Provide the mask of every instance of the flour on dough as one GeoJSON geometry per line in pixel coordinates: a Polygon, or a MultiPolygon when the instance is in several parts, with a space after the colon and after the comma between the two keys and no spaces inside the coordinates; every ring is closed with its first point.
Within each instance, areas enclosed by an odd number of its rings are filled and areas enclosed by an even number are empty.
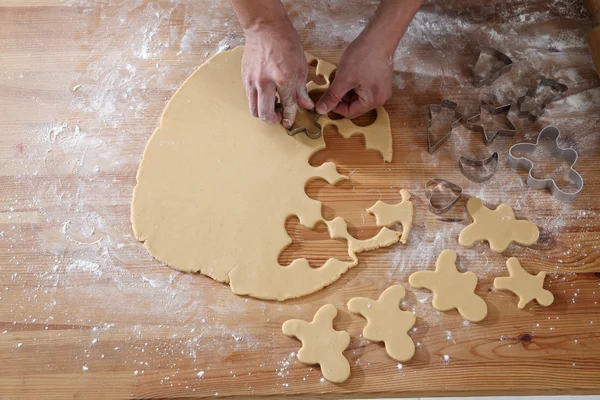
{"type": "Polygon", "coordinates": [[[400,310],[400,303],[406,293],[404,288],[399,285],[394,285],[386,289],[376,301],[368,298],[360,297],[352,298],[347,305],[349,310],[353,313],[358,313],[367,319],[367,324],[363,330],[363,337],[368,340],[375,342],[379,342],[383,341],[388,355],[397,361],[404,362],[410,360],[414,354],[415,350],[415,345],[408,333],[415,323],[416,317],[412,312],[400,310]]]}
{"type": "Polygon", "coordinates": [[[552,304],[554,300],[553,294],[549,291],[543,288],[544,281],[546,273],[542,271],[536,275],[532,275],[525,271],[516,257],[511,257],[506,262],[507,268],[509,273],[509,277],[497,277],[494,281],[494,288],[501,290],[509,290],[519,297],[518,308],[522,309],[531,301],[535,299],[539,304],[546,307],[552,304]]]}
{"type": "Polygon", "coordinates": [[[350,342],[350,335],[345,331],[338,331],[333,328],[333,320],[337,314],[337,309],[331,304],[326,304],[318,310],[311,322],[295,319],[286,321],[282,326],[282,332],[288,336],[295,337],[302,342],[302,346],[297,354],[298,361],[310,365],[319,364],[324,378],[335,383],[343,383],[350,375],[350,366],[347,360],[343,355],[343,351],[347,348],[350,342]]]}
{"type": "Polygon", "coordinates": [[[470,198],[467,203],[467,209],[473,220],[473,222],[462,230],[458,240],[459,244],[465,247],[471,247],[476,241],[487,241],[492,251],[499,253],[503,252],[509,246],[512,241],[524,246],[529,246],[533,244],[538,240],[539,234],[539,229],[534,223],[524,220],[517,220],[511,207],[505,204],[500,205],[494,210],[489,210],[479,198],[470,198]]]}
{"type": "Polygon", "coordinates": [[[474,293],[477,283],[477,276],[472,272],[459,272],[456,267],[457,254],[450,250],[443,250],[437,259],[435,271],[419,271],[412,274],[409,278],[409,284],[415,288],[426,288],[432,291],[434,294],[432,303],[434,308],[440,311],[446,311],[456,308],[463,317],[470,321],[477,322],[483,320],[487,314],[487,306],[484,300],[474,293]]]}
{"type": "MultiPolygon", "coordinates": [[[[310,228],[323,219],[320,202],[309,198],[304,191],[305,184],[312,179],[321,178],[332,184],[346,178],[338,173],[334,164],[329,162],[317,167],[310,166],[308,160],[311,155],[325,147],[323,139],[309,139],[304,133],[289,137],[282,125],[269,125],[251,116],[240,74],[242,47],[215,55],[189,77],[170,100],[162,116],[160,124],[148,142],[138,171],[132,204],[132,222],[134,233],[155,258],[180,271],[202,273],[218,281],[230,283],[234,292],[260,298],[282,300],[312,293],[335,281],[349,268],[357,264],[356,252],[389,245],[398,240],[400,235],[385,228],[376,237],[366,241],[357,241],[347,234],[344,223],[335,220],[326,222],[331,233],[349,240],[350,263],[331,258],[321,268],[311,268],[306,259],[297,259],[285,268],[278,263],[279,253],[292,242],[285,230],[285,220],[295,214],[303,225],[310,228]]],[[[380,106],[375,123],[366,127],[360,127],[345,119],[333,121],[324,116],[319,119],[321,126],[335,125],[344,137],[360,134],[364,135],[367,148],[378,151],[386,161],[391,161],[392,145],[388,114],[380,106]]],[[[332,67],[320,61],[326,74],[332,67]]]]}
{"type": "Polygon", "coordinates": [[[370,208],[366,211],[375,215],[377,226],[386,226],[388,227],[398,222],[402,224],[402,232],[400,240],[401,243],[406,244],[411,227],[413,218],[413,204],[410,200],[411,196],[408,190],[402,189],[401,192],[402,201],[394,206],[381,201],[378,201],[370,208]]]}

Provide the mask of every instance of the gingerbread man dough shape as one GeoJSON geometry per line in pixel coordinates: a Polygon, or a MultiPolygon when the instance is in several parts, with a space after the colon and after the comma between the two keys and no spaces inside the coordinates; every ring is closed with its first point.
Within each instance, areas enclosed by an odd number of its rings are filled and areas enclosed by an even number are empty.
{"type": "Polygon", "coordinates": [[[399,285],[395,285],[390,287],[383,292],[377,301],[362,297],[352,298],[347,305],[349,310],[353,313],[358,313],[367,319],[368,323],[363,330],[363,336],[368,340],[375,342],[379,342],[383,341],[388,355],[397,361],[402,362],[410,360],[414,354],[415,350],[415,346],[408,333],[415,323],[416,319],[412,312],[404,311],[399,308],[399,304],[406,294],[405,289],[399,285]]]}
{"type": "Polygon", "coordinates": [[[378,201],[370,208],[366,211],[376,216],[376,224],[380,227],[384,226],[388,227],[395,223],[400,222],[402,225],[402,234],[400,240],[401,243],[406,244],[411,227],[413,218],[413,204],[410,200],[411,196],[408,190],[402,189],[400,192],[402,197],[402,201],[394,206],[381,201],[378,201]]]}
{"type": "Polygon", "coordinates": [[[509,290],[519,297],[518,308],[522,309],[531,301],[535,299],[540,305],[546,307],[552,304],[554,300],[554,296],[550,291],[543,289],[543,285],[546,273],[542,271],[536,275],[532,275],[525,271],[517,258],[512,257],[507,260],[506,264],[509,272],[509,277],[499,277],[494,279],[494,288],[501,290],[509,290]]]}
{"type": "Polygon", "coordinates": [[[350,335],[345,331],[336,331],[333,327],[333,320],[337,314],[337,309],[331,304],[326,304],[318,310],[314,317],[313,321],[309,322],[297,319],[287,320],[282,326],[282,330],[284,334],[291,337],[295,337],[302,342],[302,346],[297,354],[298,360],[308,365],[319,364],[324,378],[335,383],[343,383],[350,375],[350,366],[347,360],[342,353],[348,346],[350,342],[350,335]]]}
{"type": "Polygon", "coordinates": [[[499,253],[503,252],[513,241],[521,245],[528,246],[533,244],[538,240],[539,234],[539,229],[534,223],[523,220],[517,220],[511,207],[505,204],[499,205],[495,210],[491,210],[484,206],[482,200],[475,198],[470,198],[467,203],[467,209],[473,220],[473,222],[462,230],[458,240],[459,244],[465,247],[471,247],[475,242],[484,240],[488,242],[492,251],[499,253]]]}
{"type": "Polygon", "coordinates": [[[426,288],[430,290],[434,293],[432,303],[434,308],[440,311],[447,311],[451,309],[456,308],[463,317],[470,321],[477,322],[483,320],[487,314],[487,306],[484,300],[474,293],[477,283],[477,276],[472,272],[466,272],[462,273],[457,270],[455,264],[457,257],[453,251],[444,249],[437,259],[435,271],[419,271],[412,274],[409,278],[409,284],[415,288],[426,288]]]}

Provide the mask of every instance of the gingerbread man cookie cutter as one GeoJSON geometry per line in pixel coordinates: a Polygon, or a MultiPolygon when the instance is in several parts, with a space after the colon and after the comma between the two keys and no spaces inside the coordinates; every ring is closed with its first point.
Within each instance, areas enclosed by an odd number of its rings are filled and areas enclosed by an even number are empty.
{"type": "Polygon", "coordinates": [[[539,134],[535,144],[529,143],[519,143],[514,145],[509,149],[508,156],[508,164],[513,168],[520,168],[528,171],[526,182],[528,186],[534,189],[549,189],[554,198],[562,202],[571,202],[575,200],[583,188],[584,184],[584,180],[581,176],[573,167],[578,158],[578,153],[574,150],[570,148],[561,148],[558,143],[560,132],[558,128],[550,126],[543,129],[539,134]],[[528,155],[534,153],[536,149],[544,138],[548,138],[552,139],[551,152],[556,157],[570,162],[570,168],[568,172],[568,177],[572,183],[576,185],[576,191],[572,192],[566,192],[560,189],[553,179],[537,179],[532,174],[534,166],[533,162],[529,159],[525,157],[516,157],[515,154],[520,153],[528,155]]]}

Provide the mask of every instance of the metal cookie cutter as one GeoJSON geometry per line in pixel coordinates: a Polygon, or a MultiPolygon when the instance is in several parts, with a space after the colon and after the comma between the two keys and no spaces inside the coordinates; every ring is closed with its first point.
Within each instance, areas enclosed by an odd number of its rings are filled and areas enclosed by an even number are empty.
{"type": "Polygon", "coordinates": [[[515,136],[516,128],[508,117],[511,108],[511,104],[502,105],[494,107],[485,101],[480,101],[480,113],[466,120],[465,125],[468,129],[477,131],[483,134],[485,146],[489,146],[494,141],[497,136],[505,136],[510,137],[515,136]],[[504,118],[507,128],[499,129],[495,131],[488,132],[483,125],[478,125],[477,122],[479,122],[481,118],[481,109],[485,110],[492,115],[504,114],[504,118]]]}
{"type": "Polygon", "coordinates": [[[292,125],[287,131],[288,135],[293,136],[301,132],[305,132],[307,136],[312,139],[316,139],[320,138],[322,133],[322,129],[321,125],[317,122],[321,114],[316,113],[315,111],[302,109],[303,108],[298,107],[295,121],[292,125]]]}
{"type": "Polygon", "coordinates": [[[457,110],[457,104],[451,101],[447,100],[442,100],[440,104],[431,104],[429,107],[429,115],[427,128],[427,132],[428,152],[431,154],[437,150],[450,136],[453,130],[461,124],[464,115],[457,110]],[[432,124],[433,118],[433,112],[440,113],[443,107],[454,111],[454,117],[455,121],[451,125],[450,130],[436,143],[432,145],[431,140],[431,134],[430,129],[432,124]]]}
{"type": "Polygon", "coordinates": [[[517,101],[517,106],[520,118],[528,118],[531,122],[536,121],[539,116],[542,115],[547,105],[564,97],[568,89],[566,85],[560,83],[553,79],[547,79],[549,78],[541,80],[536,88],[528,89],[525,95],[518,98],[517,101]],[[537,93],[543,90],[550,90],[553,95],[547,99],[543,99],[539,105],[535,102],[537,93]],[[534,104],[528,104],[528,99],[534,104]]]}
{"type": "Polygon", "coordinates": [[[503,74],[511,70],[513,63],[509,57],[503,53],[493,48],[486,46],[481,46],[478,59],[472,70],[473,78],[473,84],[475,87],[479,87],[490,84],[503,74]],[[491,62],[486,60],[487,55],[495,60],[491,62]]]}
{"type": "Polygon", "coordinates": [[[486,181],[492,178],[496,172],[499,160],[499,154],[495,151],[490,157],[480,160],[475,160],[469,159],[463,156],[459,157],[459,167],[464,176],[471,181],[479,183],[486,181]],[[476,172],[474,168],[481,169],[481,172],[476,172]]]}
{"type": "Polygon", "coordinates": [[[462,188],[455,184],[446,180],[438,178],[433,178],[428,181],[425,186],[425,192],[429,202],[429,209],[436,214],[440,214],[450,209],[459,199],[462,193],[462,188]],[[441,206],[439,205],[435,205],[432,201],[436,194],[443,194],[444,192],[454,194],[455,198],[448,203],[441,206]]]}
{"type": "Polygon", "coordinates": [[[521,168],[527,170],[528,174],[526,182],[528,186],[534,189],[544,189],[548,188],[555,199],[564,202],[570,202],[575,200],[583,188],[584,182],[580,174],[573,169],[578,157],[578,153],[574,150],[570,148],[563,149],[558,144],[558,140],[560,133],[556,127],[550,126],[543,129],[539,134],[535,144],[529,143],[519,143],[514,145],[509,149],[508,158],[508,164],[513,168],[521,168]],[[561,190],[553,179],[538,179],[534,178],[531,172],[534,166],[532,161],[523,157],[514,157],[514,153],[532,154],[543,138],[549,138],[553,140],[551,151],[554,156],[570,162],[570,168],[568,172],[568,176],[572,183],[576,184],[577,190],[572,193],[568,193],[561,190]]]}

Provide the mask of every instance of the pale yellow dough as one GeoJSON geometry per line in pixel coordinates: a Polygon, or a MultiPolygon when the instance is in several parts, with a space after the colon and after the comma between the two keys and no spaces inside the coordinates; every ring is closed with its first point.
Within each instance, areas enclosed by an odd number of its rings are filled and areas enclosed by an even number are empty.
{"type": "Polygon", "coordinates": [[[363,330],[363,336],[368,340],[375,342],[379,342],[383,341],[388,355],[397,361],[403,362],[409,360],[413,357],[415,350],[415,345],[408,333],[415,323],[416,317],[412,312],[404,311],[399,308],[400,304],[406,293],[404,288],[399,285],[395,285],[388,288],[383,292],[377,301],[362,297],[352,298],[347,305],[349,310],[353,313],[358,313],[367,319],[368,323],[363,330]]]}
{"type": "Polygon", "coordinates": [[[348,346],[350,342],[350,335],[345,331],[336,331],[333,327],[333,320],[337,314],[337,309],[331,304],[327,304],[320,308],[314,316],[313,321],[309,322],[297,319],[287,320],[282,326],[282,331],[286,336],[295,337],[302,342],[302,346],[297,354],[298,360],[308,365],[319,364],[324,378],[335,383],[343,383],[350,375],[350,366],[347,360],[342,353],[348,346]]]}
{"type": "Polygon", "coordinates": [[[472,272],[459,272],[456,267],[456,254],[450,250],[443,250],[437,259],[435,271],[419,271],[412,274],[409,278],[409,284],[415,288],[427,288],[433,292],[433,307],[440,311],[446,311],[456,308],[463,317],[470,321],[477,322],[483,320],[487,314],[487,306],[484,300],[474,293],[477,283],[477,276],[472,272]]]}
{"type": "Polygon", "coordinates": [[[532,275],[525,271],[516,257],[510,257],[506,263],[509,274],[509,277],[499,277],[494,279],[494,288],[501,290],[509,290],[519,297],[518,308],[522,309],[531,301],[535,299],[539,304],[546,307],[551,305],[554,300],[554,296],[550,291],[543,289],[543,286],[546,273],[542,271],[536,275],[532,275]]]}
{"type": "MultiPolygon", "coordinates": [[[[229,282],[234,292],[260,298],[282,300],[309,294],[330,284],[358,262],[355,253],[389,245],[399,240],[399,234],[385,228],[374,238],[360,242],[349,235],[344,221],[340,219],[326,222],[332,237],[349,239],[350,263],[330,258],[321,268],[311,268],[306,259],[298,259],[284,267],[278,264],[278,255],[291,241],[284,228],[286,219],[296,214],[302,225],[310,228],[323,219],[320,202],[309,198],[305,193],[304,186],[310,180],[321,177],[332,184],[346,178],[338,173],[334,164],[329,162],[317,167],[310,166],[307,161],[312,154],[326,146],[323,139],[311,140],[303,133],[290,137],[282,125],[269,125],[251,116],[240,74],[242,47],[233,50],[217,54],[190,76],[169,102],[162,116],[160,125],[149,140],[139,167],[132,205],[132,222],[135,235],[157,259],[180,271],[199,272],[221,282],[229,282]]],[[[386,161],[391,161],[392,147],[389,117],[383,108],[378,108],[376,123],[366,127],[360,127],[345,119],[332,121],[325,115],[318,120],[322,126],[335,125],[344,137],[363,133],[367,148],[380,152],[386,161]]],[[[330,73],[328,68],[322,67],[322,73],[330,73]]]]}
{"type": "Polygon", "coordinates": [[[477,241],[487,241],[492,251],[499,253],[503,252],[513,241],[524,246],[529,246],[533,244],[538,240],[539,234],[539,229],[534,223],[524,220],[517,220],[511,207],[505,204],[499,205],[495,210],[491,210],[486,207],[480,199],[474,198],[470,198],[467,203],[467,209],[473,220],[473,222],[461,231],[458,241],[461,246],[470,247],[477,241]]]}
{"type": "Polygon", "coordinates": [[[411,227],[413,218],[413,204],[410,200],[411,196],[408,190],[402,189],[401,192],[402,201],[394,206],[378,200],[371,208],[367,209],[368,212],[375,215],[377,226],[384,226],[388,227],[398,222],[402,223],[402,232],[400,240],[401,243],[406,244],[411,227]]]}

